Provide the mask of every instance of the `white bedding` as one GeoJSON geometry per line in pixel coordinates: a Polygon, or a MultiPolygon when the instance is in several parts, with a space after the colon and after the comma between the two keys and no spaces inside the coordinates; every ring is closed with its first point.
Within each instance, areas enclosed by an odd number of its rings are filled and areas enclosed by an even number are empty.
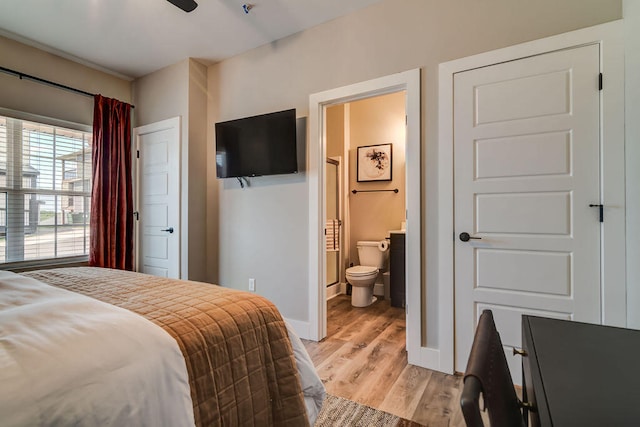
{"type": "Polygon", "coordinates": [[[323,404],[326,393],[325,388],[302,342],[288,323],[286,323],[288,334],[291,341],[303,392],[307,413],[311,426],[313,426],[323,404]]]}
{"type": "Polygon", "coordinates": [[[82,295],[44,284],[33,279],[0,270],[0,425],[5,426],[69,425],[100,426],[143,425],[148,426],[194,426],[194,419],[187,372],[183,356],[175,340],[158,326],[131,312],[82,295]]]}

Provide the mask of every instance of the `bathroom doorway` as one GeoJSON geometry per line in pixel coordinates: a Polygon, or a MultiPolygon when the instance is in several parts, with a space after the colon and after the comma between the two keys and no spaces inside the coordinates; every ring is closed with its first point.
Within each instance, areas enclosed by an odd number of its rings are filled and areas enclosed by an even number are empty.
{"type": "MultiPolygon", "coordinates": [[[[327,335],[327,315],[325,249],[325,200],[324,185],[326,170],[326,137],[325,120],[329,107],[382,95],[405,91],[406,95],[405,185],[406,225],[405,259],[406,277],[406,343],[408,363],[425,367],[431,355],[426,347],[423,332],[423,318],[426,303],[423,292],[422,216],[421,137],[421,82],[420,69],[414,69],[311,94],[309,98],[309,131],[307,172],[309,187],[309,324],[303,335],[314,341],[319,341],[327,335]]],[[[349,234],[348,217],[343,219],[343,236],[349,234]]],[[[347,170],[350,159],[343,157],[343,170],[347,170]]],[[[348,244],[343,246],[343,257],[347,256],[348,244]]]]}
{"type": "MultiPolygon", "coordinates": [[[[372,96],[329,106],[325,109],[325,150],[327,157],[323,190],[326,216],[325,233],[325,243],[327,336],[342,331],[340,318],[354,309],[345,309],[344,304],[349,306],[352,293],[345,272],[351,266],[364,266],[359,257],[357,241],[388,242],[391,232],[399,232],[404,229],[406,210],[406,160],[406,90],[400,90],[395,92],[372,96]],[[386,149],[388,176],[368,175],[361,153],[366,149],[386,149]]],[[[384,313],[393,305],[404,319],[404,301],[397,297],[391,305],[391,286],[402,287],[401,292],[397,289],[395,293],[405,295],[405,283],[397,280],[392,284],[389,258],[390,252],[387,248],[384,252],[386,261],[377,278],[373,289],[374,301],[370,306],[355,309],[369,312],[375,317],[375,313],[384,313]]],[[[404,261],[395,273],[399,276],[404,276],[404,261]]],[[[394,252],[404,254],[404,237],[401,250],[394,252]]]]}

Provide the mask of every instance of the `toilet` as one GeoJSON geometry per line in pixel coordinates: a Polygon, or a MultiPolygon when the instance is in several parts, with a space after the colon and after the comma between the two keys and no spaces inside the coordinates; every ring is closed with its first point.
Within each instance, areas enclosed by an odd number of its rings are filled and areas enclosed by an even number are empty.
{"type": "Polygon", "coordinates": [[[389,244],[387,240],[381,241],[358,241],[357,246],[360,263],[360,265],[348,268],[346,271],[346,279],[352,286],[352,293],[351,302],[353,307],[365,307],[371,305],[376,299],[373,295],[373,288],[379,274],[380,269],[383,268],[389,252],[389,244]]]}

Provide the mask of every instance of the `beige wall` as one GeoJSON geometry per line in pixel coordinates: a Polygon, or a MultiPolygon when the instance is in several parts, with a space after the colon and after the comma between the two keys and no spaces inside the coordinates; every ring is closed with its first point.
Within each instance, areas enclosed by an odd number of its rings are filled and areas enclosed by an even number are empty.
{"type": "MultiPolygon", "coordinates": [[[[133,83],[133,97],[137,105],[136,112],[136,126],[142,126],[177,116],[187,117],[189,106],[188,96],[189,72],[189,60],[184,60],[137,79],[133,83]]],[[[187,138],[188,125],[182,129],[182,137],[187,138]]]]}
{"type": "MultiPolygon", "coordinates": [[[[423,290],[427,332],[430,342],[437,342],[437,228],[437,154],[437,89],[438,63],[618,19],[622,16],[622,0],[540,0],[535,2],[518,0],[458,0],[445,2],[430,0],[385,0],[370,7],[256,49],[209,67],[209,93],[216,98],[211,104],[208,141],[213,141],[212,124],[216,121],[296,107],[299,116],[307,115],[310,94],[402,71],[422,68],[422,152],[423,290]]],[[[220,241],[220,283],[246,290],[247,276],[258,270],[263,278],[258,284],[257,291],[273,299],[285,317],[307,322],[308,254],[308,181],[303,174],[302,178],[282,177],[275,185],[241,192],[230,183],[208,181],[216,189],[209,192],[208,208],[217,205],[219,220],[216,230],[209,230],[208,240],[216,240],[216,233],[237,233],[235,242],[220,241]],[[269,214],[268,228],[287,231],[273,236],[250,222],[249,211],[269,214]],[[277,194],[278,209],[264,209],[273,203],[272,194],[277,194]]]]}
{"type": "Polygon", "coordinates": [[[134,100],[138,105],[135,110],[138,127],[177,116],[181,117],[181,260],[181,277],[196,280],[206,280],[207,272],[206,241],[206,176],[207,172],[206,141],[206,121],[207,95],[206,67],[190,58],[162,69],[136,80],[133,85],[134,100]]]}
{"type": "MultiPolygon", "coordinates": [[[[72,87],[91,93],[101,94],[106,97],[115,98],[128,103],[132,103],[131,82],[68,60],[49,53],[0,36],[0,60],[3,67],[72,87]]],[[[0,73],[0,107],[86,125],[93,125],[93,98],[27,80],[21,80],[12,75],[0,73]]]]}
{"type": "Polygon", "coordinates": [[[219,116],[219,99],[217,93],[218,78],[216,69],[209,67],[207,71],[207,86],[208,96],[207,100],[206,153],[207,170],[206,179],[206,233],[205,237],[206,251],[208,261],[206,267],[206,281],[213,283],[221,284],[219,272],[219,268],[221,256],[221,245],[219,229],[219,188],[220,184],[216,178],[216,166],[214,132],[214,124],[219,116]]]}
{"type": "MultiPolygon", "coordinates": [[[[189,129],[188,166],[189,175],[187,188],[189,194],[188,209],[188,224],[190,232],[188,245],[189,261],[189,279],[201,281],[207,281],[207,265],[212,262],[212,257],[207,254],[206,232],[207,220],[206,200],[207,196],[207,99],[208,95],[207,86],[207,67],[196,61],[189,59],[189,114],[188,125],[189,129]]],[[[213,266],[217,269],[217,257],[213,262],[213,266]]]]}
{"type": "Polygon", "coordinates": [[[348,195],[349,199],[350,249],[350,263],[359,264],[356,242],[362,240],[381,240],[389,236],[389,230],[400,229],[405,216],[405,92],[381,96],[350,103],[349,127],[350,131],[349,146],[350,163],[348,195]],[[368,182],[357,182],[357,163],[356,159],[357,147],[381,144],[392,143],[392,181],[368,182]],[[386,192],[353,194],[350,190],[388,190],[398,188],[400,193],[386,192]]]}
{"type": "MultiPolygon", "coordinates": [[[[627,171],[638,183],[639,144],[637,122],[639,80],[628,77],[638,75],[639,10],[637,0],[540,0],[532,3],[519,0],[456,0],[442,3],[431,0],[386,0],[368,8],[248,52],[207,68],[190,59],[135,81],[135,95],[130,82],[0,36],[2,66],[135,104],[134,117],[138,126],[178,115],[183,116],[183,140],[188,142],[183,155],[183,167],[187,172],[189,209],[183,217],[207,224],[189,228],[207,239],[204,243],[196,239],[187,241],[191,271],[206,269],[206,279],[246,290],[247,277],[257,277],[257,291],[275,301],[285,317],[308,321],[307,299],[308,255],[308,182],[304,170],[296,175],[254,179],[251,188],[242,192],[232,180],[215,180],[213,124],[218,121],[295,107],[300,118],[308,114],[309,94],[413,68],[422,68],[422,194],[424,233],[423,289],[426,296],[427,329],[431,340],[437,326],[437,206],[434,202],[437,196],[437,65],[441,62],[622,18],[622,3],[625,7],[627,55],[627,171]],[[206,190],[206,207],[199,204],[206,190]],[[206,102],[207,116],[200,110],[206,102]]],[[[0,107],[91,125],[93,104],[91,99],[0,73],[0,107]]],[[[638,253],[638,186],[628,185],[629,250],[631,255],[638,253]]],[[[629,295],[630,324],[640,325],[637,309],[640,292],[633,290],[629,295]]],[[[640,278],[636,265],[629,262],[628,280],[640,278]]],[[[303,160],[307,153],[302,145],[300,154],[303,160]]]]}
{"type": "Polygon", "coordinates": [[[331,157],[344,156],[345,132],[345,105],[343,104],[332,106],[327,108],[326,113],[326,137],[327,141],[326,146],[326,156],[331,157]]]}

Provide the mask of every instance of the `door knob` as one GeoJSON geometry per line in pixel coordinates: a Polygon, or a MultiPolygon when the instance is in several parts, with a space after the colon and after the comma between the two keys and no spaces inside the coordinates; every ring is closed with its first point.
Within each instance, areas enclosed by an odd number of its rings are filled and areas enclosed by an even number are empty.
{"type": "Polygon", "coordinates": [[[482,238],[480,237],[473,237],[469,235],[470,234],[466,232],[462,232],[461,234],[460,232],[459,238],[461,241],[466,242],[470,240],[471,239],[475,239],[479,240],[482,238]]]}
{"type": "Polygon", "coordinates": [[[171,227],[167,229],[166,229],[159,230],[165,232],[173,233],[174,231],[173,227],[171,227]]]}

